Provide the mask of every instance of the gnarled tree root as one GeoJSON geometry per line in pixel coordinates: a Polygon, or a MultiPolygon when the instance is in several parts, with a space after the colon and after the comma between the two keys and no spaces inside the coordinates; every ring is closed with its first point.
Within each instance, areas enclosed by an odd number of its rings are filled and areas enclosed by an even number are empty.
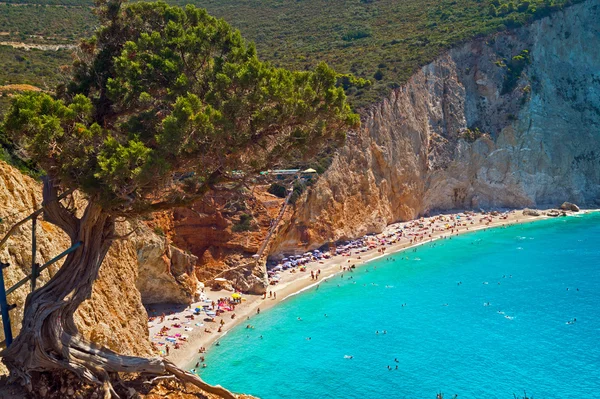
{"type": "MultiPolygon", "coordinates": [[[[181,369],[169,360],[162,358],[148,358],[120,355],[108,349],[99,347],[93,343],[79,337],[63,335],[61,341],[63,345],[62,352],[66,356],[62,359],[49,353],[40,353],[40,347],[36,348],[36,357],[39,369],[66,369],[72,372],[87,383],[104,387],[104,399],[120,398],[109,379],[109,373],[143,373],[164,376],[171,376],[183,383],[190,383],[206,392],[225,399],[236,399],[236,395],[221,386],[215,386],[208,384],[196,375],[181,369]]],[[[31,381],[28,371],[13,367],[9,362],[9,368],[13,371],[18,370],[11,377],[23,379],[31,390],[31,381]]]]}

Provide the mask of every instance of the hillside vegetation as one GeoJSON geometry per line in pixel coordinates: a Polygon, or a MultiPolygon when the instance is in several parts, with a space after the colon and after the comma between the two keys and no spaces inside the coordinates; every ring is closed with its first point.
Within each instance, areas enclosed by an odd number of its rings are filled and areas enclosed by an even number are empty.
{"type": "MultiPolygon", "coordinates": [[[[272,61],[275,65],[303,69],[325,61],[341,72],[354,74],[371,80],[373,84],[367,88],[349,88],[348,92],[355,107],[359,108],[371,104],[392,88],[397,87],[406,81],[417,68],[431,61],[442,51],[467,39],[518,26],[581,0],[301,0],[169,0],[180,5],[191,3],[207,9],[211,14],[223,18],[239,29],[245,37],[255,41],[261,58],[272,61]]],[[[93,29],[94,19],[90,0],[9,0],[0,9],[0,30],[12,37],[20,37],[22,41],[74,43],[78,37],[88,36],[93,29]]],[[[4,70],[0,72],[0,83],[32,83],[27,76],[16,75],[4,70]]],[[[46,76],[46,81],[53,81],[52,76],[46,76]]]]}

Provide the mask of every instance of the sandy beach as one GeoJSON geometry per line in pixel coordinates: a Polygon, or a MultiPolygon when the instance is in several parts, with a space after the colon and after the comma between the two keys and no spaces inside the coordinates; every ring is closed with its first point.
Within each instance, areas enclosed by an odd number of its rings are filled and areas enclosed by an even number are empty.
{"type": "Polygon", "coordinates": [[[148,307],[150,339],[163,354],[179,366],[189,369],[194,368],[200,354],[198,349],[203,348],[207,349],[232,328],[241,323],[252,324],[251,317],[257,314],[258,308],[262,312],[282,301],[314,286],[351,266],[358,266],[374,259],[447,237],[479,230],[547,219],[550,216],[525,216],[521,210],[501,213],[487,214],[468,212],[449,214],[441,214],[416,220],[389,225],[378,237],[394,237],[392,243],[381,244],[371,250],[346,256],[338,255],[326,260],[308,263],[304,272],[294,269],[281,272],[281,282],[268,288],[275,295],[243,295],[243,301],[232,310],[226,311],[210,322],[202,316],[190,317],[196,308],[221,298],[231,298],[232,291],[213,291],[209,288],[204,289],[205,300],[186,307],[182,305],[160,305],[148,307]],[[315,274],[319,269],[320,273],[317,280],[311,279],[311,271],[315,274]],[[174,343],[165,341],[168,335],[177,343],[177,350],[174,343]],[[161,314],[166,314],[162,322],[161,314]],[[165,350],[168,344],[170,353],[165,350]]]}

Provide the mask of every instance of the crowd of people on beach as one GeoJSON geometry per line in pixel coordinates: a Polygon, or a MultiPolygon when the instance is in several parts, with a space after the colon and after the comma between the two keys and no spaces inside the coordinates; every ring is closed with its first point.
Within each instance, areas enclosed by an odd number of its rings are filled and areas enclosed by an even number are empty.
{"type": "Polygon", "coordinates": [[[152,347],[163,355],[169,356],[172,350],[178,350],[182,348],[184,344],[188,342],[189,335],[185,334],[195,330],[204,328],[203,332],[207,334],[212,334],[215,327],[217,328],[217,332],[221,332],[225,323],[224,318],[226,312],[230,312],[230,318],[235,319],[235,307],[240,304],[242,299],[241,295],[237,293],[234,294],[235,298],[219,298],[216,300],[210,300],[202,293],[200,296],[200,302],[190,305],[182,312],[175,307],[170,307],[158,314],[156,309],[149,309],[150,316],[148,317],[149,328],[153,330],[160,325],[160,329],[152,334],[151,339],[152,347]],[[215,325],[217,317],[221,317],[220,321],[215,325]]]}
{"type": "MultiPolygon", "coordinates": [[[[274,285],[280,282],[282,278],[281,272],[288,270],[292,273],[308,271],[308,266],[322,264],[325,260],[335,257],[350,257],[355,256],[360,260],[363,254],[376,249],[378,253],[384,254],[387,248],[396,244],[402,244],[411,245],[432,240],[437,233],[444,237],[458,234],[459,230],[467,230],[477,222],[486,226],[490,225],[496,221],[507,220],[512,211],[502,212],[494,211],[486,213],[477,214],[473,212],[465,211],[466,212],[450,215],[439,215],[427,218],[421,218],[411,221],[389,225],[381,234],[369,234],[354,240],[336,243],[327,251],[323,252],[319,249],[306,252],[301,255],[287,255],[277,262],[271,262],[267,265],[270,284],[274,285]]],[[[318,274],[311,270],[311,280],[317,280],[318,274]]]]}

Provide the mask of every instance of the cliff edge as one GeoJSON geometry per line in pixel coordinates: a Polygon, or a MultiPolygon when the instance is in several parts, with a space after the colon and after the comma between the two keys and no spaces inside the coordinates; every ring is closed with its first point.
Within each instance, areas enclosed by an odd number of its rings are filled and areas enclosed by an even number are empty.
{"type": "Polygon", "coordinates": [[[501,207],[516,208],[555,205],[568,201],[588,206],[597,206],[600,192],[600,51],[600,0],[588,0],[518,29],[475,40],[450,51],[420,70],[409,81],[364,116],[361,130],[339,151],[330,168],[298,203],[291,221],[279,236],[271,253],[296,252],[318,247],[324,243],[380,231],[389,223],[411,219],[435,210],[501,207]]]}

